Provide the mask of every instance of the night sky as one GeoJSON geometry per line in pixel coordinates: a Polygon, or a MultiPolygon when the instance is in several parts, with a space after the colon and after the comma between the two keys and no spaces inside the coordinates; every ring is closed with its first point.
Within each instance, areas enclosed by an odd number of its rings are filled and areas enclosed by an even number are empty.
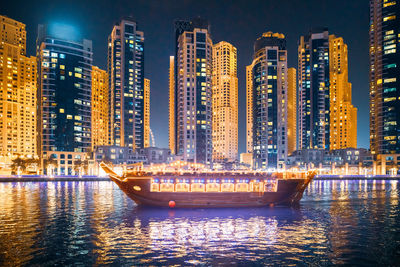
{"type": "Polygon", "coordinates": [[[245,152],[245,108],[246,102],[245,93],[245,66],[252,62],[253,42],[264,32],[269,31],[284,33],[287,39],[289,67],[297,67],[297,43],[300,36],[305,34],[313,27],[328,27],[330,34],[343,37],[349,48],[349,80],[353,85],[353,103],[358,109],[358,147],[369,148],[369,93],[368,80],[369,58],[368,52],[369,0],[302,0],[220,1],[213,0],[209,1],[153,1],[147,0],[133,1],[100,1],[73,0],[63,1],[30,1],[8,0],[0,4],[0,14],[27,24],[27,50],[29,55],[35,55],[35,42],[38,24],[64,23],[73,26],[83,38],[93,40],[94,64],[106,70],[107,58],[107,38],[114,24],[123,16],[132,16],[138,24],[139,29],[145,32],[145,77],[151,79],[151,125],[158,147],[168,147],[168,78],[169,56],[174,54],[174,30],[173,23],[175,19],[189,19],[196,16],[201,16],[210,22],[213,42],[226,41],[237,47],[238,57],[239,101],[239,152],[245,152]]]}

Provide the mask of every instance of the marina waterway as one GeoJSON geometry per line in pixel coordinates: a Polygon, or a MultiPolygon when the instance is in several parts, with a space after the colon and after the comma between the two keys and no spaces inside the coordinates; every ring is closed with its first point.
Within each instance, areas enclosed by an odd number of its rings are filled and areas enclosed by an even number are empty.
{"type": "Polygon", "coordinates": [[[37,182],[0,182],[0,266],[37,265],[108,265],[112,264],[127,265],[189,265],[193,264],[216,265],[327,265],[338,264],[361,265],[397,265],[400,258],[400,181],[396,180],[315,180],[307,187],[299,207],[278,207],[230,209],[158,209],[140,208],[123,193],[116,185],[109,181],[59,181],[37,182]]]}

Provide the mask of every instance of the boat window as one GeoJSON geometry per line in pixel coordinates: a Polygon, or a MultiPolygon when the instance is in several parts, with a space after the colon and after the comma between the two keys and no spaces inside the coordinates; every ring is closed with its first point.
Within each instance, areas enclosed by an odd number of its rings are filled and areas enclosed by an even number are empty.
{"type": "Polygon", "coordinates": [[[265,187],[265,192],[277,192],[277,180],[266,180],[265,182],[264,189],[265,187]]]}
{"type": "Polygon", "coordinates": [[[152,183],[151,186],[150,191],[153,192],[159,192],[159,184],[157,183],[152,183]]]}

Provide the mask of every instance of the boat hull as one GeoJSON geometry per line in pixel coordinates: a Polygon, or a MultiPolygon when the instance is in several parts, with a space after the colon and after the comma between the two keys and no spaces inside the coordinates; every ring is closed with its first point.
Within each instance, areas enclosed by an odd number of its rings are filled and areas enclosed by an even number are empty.
{"type": "Polygon", "coordinates": [[[152,177],[137,177],[130,179],[120,180],[112,177],[111,178],[128,197],[135,201],[138,205],[158,207],[169,207],[172,200],[175,208],[193,208],[246,207],[257,207],[283,205],[295,205],[299,203],[304,191],[311,179],[290,179],[286,180],[282,179],[277,181],[278,185],[276,192],[151,192],[149,180],[152,177]],[[140,191],[133,188],[140,188],[140,191]]]}

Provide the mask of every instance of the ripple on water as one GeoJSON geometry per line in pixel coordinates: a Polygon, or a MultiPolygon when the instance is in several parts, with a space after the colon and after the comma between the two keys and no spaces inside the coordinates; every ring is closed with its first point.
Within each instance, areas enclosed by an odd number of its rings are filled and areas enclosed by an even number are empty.
{"type": "Polygon", "coordinates": [[[287,265],[368,264],[393,265],[399,257],[400,236],[399,183],[395,181],[314,181],[306,191],[299,208],[226,209],[190,209],[176,210],[139,208],[111,182],[60,182],[38,183],[0,183],[0,265],[31,265],[35,264],[60,265],[76,264],[91,265],[127,264],[150,265],[158,264],[179,265],[199,264],[210,265],[235,265],[256,264],[287,265]]]}

